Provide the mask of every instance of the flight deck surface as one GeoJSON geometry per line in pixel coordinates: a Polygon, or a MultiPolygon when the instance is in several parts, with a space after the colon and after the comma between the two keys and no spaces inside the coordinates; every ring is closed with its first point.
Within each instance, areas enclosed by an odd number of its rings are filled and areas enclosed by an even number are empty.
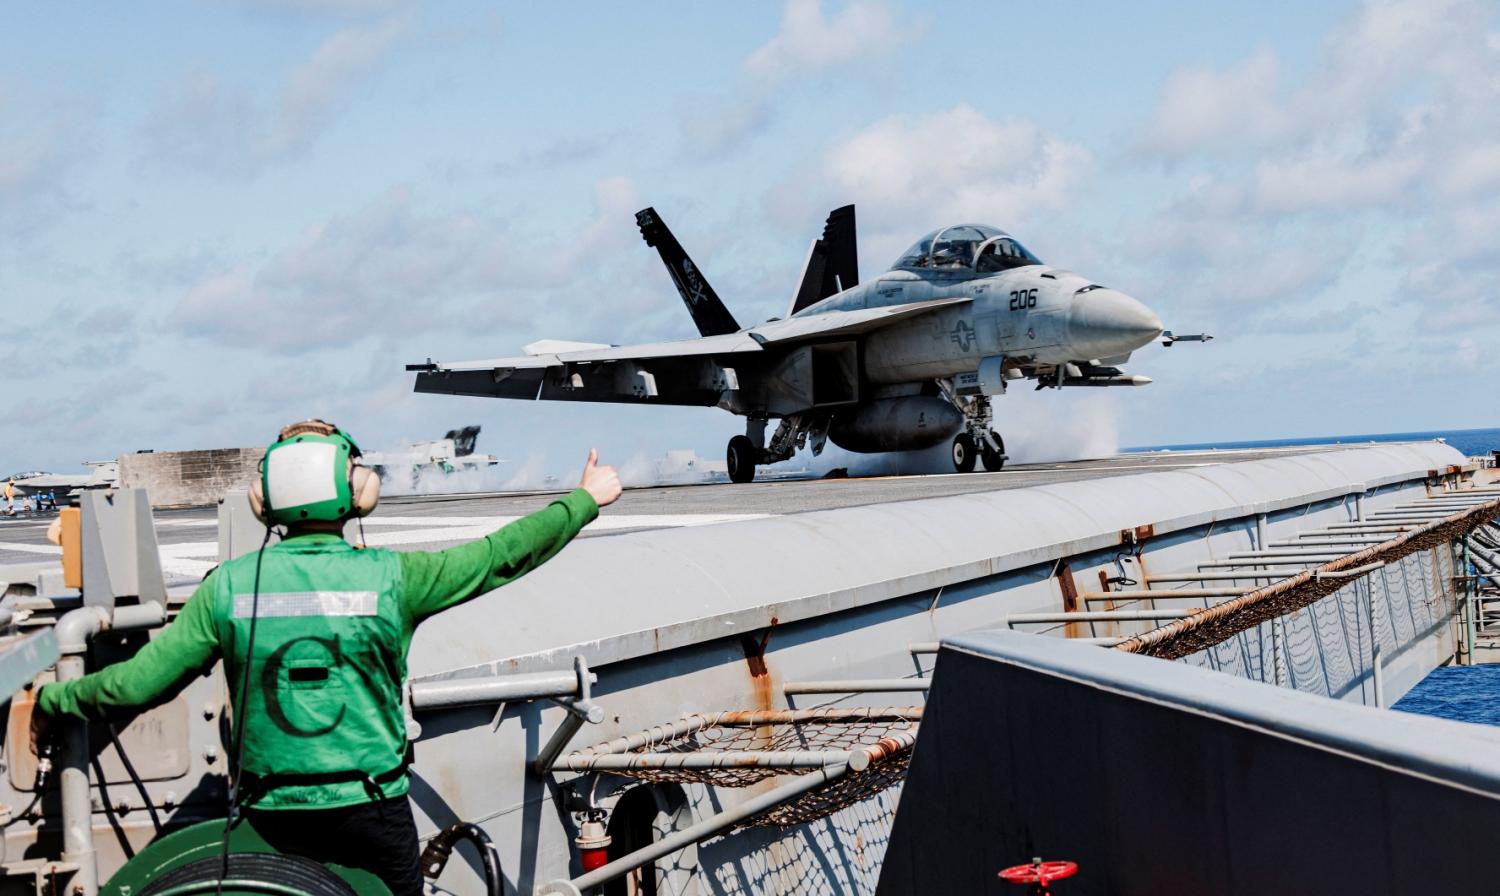
{"type": "MultiPolygon", "coordinates": [[[[998,473],[904,475],[861,478],[771,480],[740,485],[727,483],[630,488],[582,536],[601,537],[628,531],[708,525],[760,517],[986,492],[1317,453],[1350,445],[1139,453],[1065,462],[1013,465],[998,473]]],[[[384,498],[378,511],[365,521],[365,543],[401,550],[439,549],[483,536],[508,521],[543,507],[556,492],[528,492],[384,498]]],[[[169,581],[180,583],[202,577],[216,562],[216,508],[207,507],[182,510],[159,510],[154,513],[164,569],[169,581]]],[[[44,538],[49,516],[0,518],[0,564],[36,562],[61,553],[44,538]]]]}

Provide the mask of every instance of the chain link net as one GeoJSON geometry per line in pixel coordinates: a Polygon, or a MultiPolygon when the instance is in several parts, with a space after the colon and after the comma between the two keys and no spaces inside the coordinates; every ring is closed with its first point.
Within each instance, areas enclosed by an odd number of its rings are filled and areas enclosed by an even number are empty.
{"type": "Polygon", "coordinates": [[[1302,609],[1350,584],[1354,578],[1320,578],[1314,574],[1319,571],[1335,571],[1375,562],[1392,563],[1417,552],[1450,546],[1500,513],[1500,502],[1492,501],[1379,544],[1232,599],[1129,639],[1115,646],[1116,650],[1139,653],[1167,659],[1177,659],[1211,647],[1264,622],[1302,609]]]}
{"type": "MultiPolygon", "coordinates": [[[[875,748],[889,735],[916,732],[923,708],[913,707],[838,709],[810,713],[730,712],[689,717],[682,722],[696,725],[695,729],[678,735],[671,725],[658,726],[636,736],[638,744],[621,755],[667,754],[764,753],[823,751],[843,753],[875,748]],[[778,714],[787,718],[767,721],[778,714]]],[[[862,801],[904,780],[911,752],[908,748],[882,751],[864,770],[846,772],[826,785],[774,806],[736,827],[786,827],[812,821],[862,801]]],[[[731,766],[718,768],[647,768],[609,769],[612,773],[652,783],[697,783],[719,787],[744,788],[777,776],[805,775],[815,768],[731,766]]]]}

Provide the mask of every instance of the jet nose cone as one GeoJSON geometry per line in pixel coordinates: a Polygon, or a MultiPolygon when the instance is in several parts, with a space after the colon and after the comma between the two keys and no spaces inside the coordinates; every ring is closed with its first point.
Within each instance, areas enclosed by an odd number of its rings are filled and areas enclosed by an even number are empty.
{"type": "Polygon", "coordinates": [[[1078,358],[1101,358],[1126,354],[1155,340],[1163,330],[1163,324],[1159,317],[1141,302],[1121,292],[1110,289],[1094,289],[1074,297],[1069,318],[1070,341],[1078,351],[1078,358]]]}

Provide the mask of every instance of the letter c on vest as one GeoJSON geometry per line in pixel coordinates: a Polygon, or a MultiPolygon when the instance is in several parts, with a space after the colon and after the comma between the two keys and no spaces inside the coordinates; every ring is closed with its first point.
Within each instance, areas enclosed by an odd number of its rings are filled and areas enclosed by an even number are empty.
{"type": "Polygon", "coordinates": [[[287,716],[281,704],[281,691],[279,684],[281,669],[288,651],[297,644],[308,641],[317,642],[330,652],[332,665],[342,664],[343,658],[338,638],[336,634],[331,640],[314,636],[306,636],[289,641],[277,649],[266,661],[261,678],[262,693],[268,715],[277,728],[289,735],[299,737],[315,737],[329,734],[341,723],[346,711],[346,705],[341,705],[335,720],[323,727],[309,730],[297,727],[287,716]]]}

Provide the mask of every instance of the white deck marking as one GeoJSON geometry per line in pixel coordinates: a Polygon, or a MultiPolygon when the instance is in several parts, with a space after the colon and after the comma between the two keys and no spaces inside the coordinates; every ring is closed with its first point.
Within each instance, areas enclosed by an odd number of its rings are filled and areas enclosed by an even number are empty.
{"type": "Polygon", "coordinates": [[[61,556],[61,548],[50,544],[35,544],[4,542],[0,542],[0,551],[13,551],[25,553],[32,553],[57,556],[61,556]]]}

